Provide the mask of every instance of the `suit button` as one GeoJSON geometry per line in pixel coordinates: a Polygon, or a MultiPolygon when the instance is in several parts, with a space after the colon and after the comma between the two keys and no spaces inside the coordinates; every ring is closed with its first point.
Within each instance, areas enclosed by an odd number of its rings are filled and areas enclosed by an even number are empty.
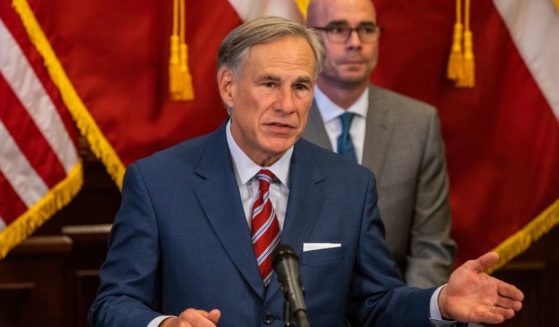
{"type": "Polygon", "coordinates": [[[273,315],[269,314],[266,314],[264,317],[263,322],[267,325],[271,325],[273,323],[274,319],[273,315]]]}

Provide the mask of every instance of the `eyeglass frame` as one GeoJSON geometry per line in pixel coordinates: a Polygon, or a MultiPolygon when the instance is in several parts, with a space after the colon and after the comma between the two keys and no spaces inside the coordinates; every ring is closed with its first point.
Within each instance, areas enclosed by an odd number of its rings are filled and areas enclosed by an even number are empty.
{"type": "Polygon", "coordinates": [[[350,38],[353,32],[356,32],[359,38],[362,43],[372,43],[376,41],[384,30],[382,26],[376,24],[371,22],[372,23],[362,24],[358,26],[353,28],[346,25],[329,25],[321,27],[317,26],[312,27],[317,30],[325,33],[328,39],[332,42],[339,43],[343,43],[347,42],[350,38]],[[331,35],[332,29],[336,28],[341,29],[346,27],[348,31],[344,40],[333,40],[331,35]],[[374,31],[375,38],[369,41],[364,41],[360,31],[364,28],[370,26],[375,30],[374,31]]]}

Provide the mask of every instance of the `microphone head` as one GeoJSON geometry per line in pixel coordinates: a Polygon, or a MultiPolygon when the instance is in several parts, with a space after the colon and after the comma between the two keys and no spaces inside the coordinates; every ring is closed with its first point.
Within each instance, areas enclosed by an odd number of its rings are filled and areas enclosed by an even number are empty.
{"type": "MultiPolygon", "coordinates": [[[[279,244],[273,252],[272,257],[272,264],[284,295],[285,303],[288,305],[283,307],[288,309],[288,316],[293,318],[296,323],[296,326],[304,327],[308,327],[309,325],[306,315],[306,307],[304,299],[304,290],[301,282],[299,278],[299,258],[291,247],[285,244],[279,244]]],[[[289,318],[284,321],[289,321],[292,319],[289,318]]]]}

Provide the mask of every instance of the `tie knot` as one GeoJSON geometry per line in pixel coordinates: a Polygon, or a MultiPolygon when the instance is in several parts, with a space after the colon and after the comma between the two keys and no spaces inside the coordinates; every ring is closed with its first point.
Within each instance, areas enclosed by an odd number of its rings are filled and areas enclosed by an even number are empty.
{"type": "Polygon", "coordinates": [[[258,179],[260,183],[260,187],[259,187],[262,191],[262,189],[267,190],[273,180],[274,176],[274,174],[270,171],[266,169],[263,169],[258,172],[256,176],[258,179]]]}
{"type": "Polygon", "coordinates": [[[342,124],[342,128],[344,132],[349,130],[353,118],[355,114],[350,112],[346,112],[339,116],[342,124]]]}

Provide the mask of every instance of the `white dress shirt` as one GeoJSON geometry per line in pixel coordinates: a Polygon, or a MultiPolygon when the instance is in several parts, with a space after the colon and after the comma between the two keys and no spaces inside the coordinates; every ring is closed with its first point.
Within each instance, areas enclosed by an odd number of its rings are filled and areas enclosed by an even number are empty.
{"type": "Polygon", "coordinates": [[[293,146],[288,149],[271,167],[262,167],[257,164],[245,154],[233,139],[230,129],[230,120],[226,127],[227,142],[232,157],[235,174],[241,198],[242,203],[249,229],[250,229],[252,214],[251,216],[252,207],[257,197],[259,186],[259,180],[254,176],[262,169],[268,169],[274,174],[276,178],[271,184],[269,190],[271,202],[276,214],[281,231],[283,228],[289,193],[288,182],[288,178],[290,163],[293,151],[293,146]]]}

